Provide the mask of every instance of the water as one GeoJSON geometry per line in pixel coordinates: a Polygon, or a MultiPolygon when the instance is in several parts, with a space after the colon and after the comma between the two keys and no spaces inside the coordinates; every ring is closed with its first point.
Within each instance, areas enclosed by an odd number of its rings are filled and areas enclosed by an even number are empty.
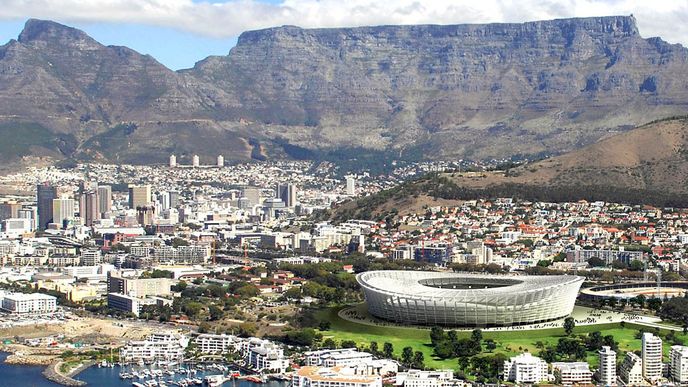
{"type": "MultiPolygon", "coordinates": [[[[60,385],[46,379],[41,373],[46,368],[42,366],[29,366],[9,365],[3,362],[9,354],[7,353],[0,353],[0,387],[59,387],[60,385]]],[[[123,380],[119,378],[121,367],[105,368],[100,368],[94,366],[85,370],[76,376],[75,379],[87,382],[88,386],[109,387],[132,387],[132,380],[123,380]]],[[[271,381],[266,384],[259,385],[245,380],[235,380],[224,383],[223,386],[232,387],[286,387],[288,383],[284,382],[271,381]]],[[[195,377],[202,378],[206,375],[219,374],[221,371],[214,370],[203,372],[199,371],[195,377]]],[[[177,379],[182,377],[181,375],[169,376],[166,375],[163,380],[177,379]]]]}
{"type": "Polygon", "coordinates": [[[5,361],[9,353],[0,352],[0,386],[13,387],[25,386],[30,387],[58,387],[62,385],[46,380],[42,373],[45,368],[44,366],[34,366],[12,365],[6,364],[5,361]]]}

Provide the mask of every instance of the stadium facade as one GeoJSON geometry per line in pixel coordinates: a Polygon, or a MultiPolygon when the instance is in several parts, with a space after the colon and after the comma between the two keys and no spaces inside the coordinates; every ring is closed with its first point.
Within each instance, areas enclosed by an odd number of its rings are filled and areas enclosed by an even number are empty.
{"type": "Polygon", "coordinates": [[[578,292],[583,282],[583,277],[565,275],[543,276],[516,276],[451,273],[424,271],[369,271],[357,275],[357,281],[363,288],[369,312],[373,315],[382,319],[410,325],[436,325],[460,327],[484,327],[532,324],[554,320],[570,315],[573,309],[578,292]]]}

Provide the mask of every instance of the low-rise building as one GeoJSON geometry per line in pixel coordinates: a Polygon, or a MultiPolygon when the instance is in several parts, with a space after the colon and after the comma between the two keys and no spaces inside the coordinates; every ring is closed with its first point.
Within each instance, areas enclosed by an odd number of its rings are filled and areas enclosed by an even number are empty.
{"type": "Polygon", "coordinates": [[[242,341],[245,340],[236,336],[223,334],[219,335],[215,334],[201,334],[194,340],[200,352],[206,354],[224,354],[240,350],[242,341]]]}
{"type": "Polygon", "coordinates": [[[372,376],[356,375],[349,367],[327,367],[305,366],[295,372],[292,377],[292,387],[382,387],[382,378],[379,376],[372,376]]]}
{"type": "Polygon", "coordinates": [[[547,379],[547,374],[548,367],[545,361],[526,352],[514,357],[504,362],[504,380],[519,383],[537,383],[547,379]]]}
{"type": "Polygon", "coordinates": [[[307,365],[312,366],[331,367],[355,364],[362,362],[368,362],[373,360],[372,354],[365,352],[361,352],[354,348],[344,348],[342,349],[331,349],[307,352],[305,353],[307,365]]]}
{"type": "Polygon", "coordinates": [[[552,364],[552,368],[555,375],[559,380],[560,383],[564,385],[581,384],[588,384],[592,383],[592,373],[587,362],[554,362],[552,364]]]}
{"type": "Polygon", "coordinates": [[[137,341],[130,341],[120,349],[120,361],[126,363],[135,363],[142,362],[149,364],[158,361],[176,362],[181,363],[184,358],[184,351],[188,344],[188,338],[183,335],[179,335],[168,333],[157,333],[147,337],[145,340],[137,341]]]}
{"type": "Polygon", "coordinates": [[[10,294],[5,294],[2,299],[2,309],[10,313],[23,314],[32,314],[51,313],[57,309],[56,297],[44,294],[38,293],[25,294],[21,293],[14,293],[10,294]]]}
{"type": "Polygon", "coordinates": [[[464,381],[455,379],[454,374],[452,370],[446,370],[428,371],[411,369],[406,372],[398,373],[396,376],[395,386],[412,387],[458,387],[466,385],[464,381]]]}

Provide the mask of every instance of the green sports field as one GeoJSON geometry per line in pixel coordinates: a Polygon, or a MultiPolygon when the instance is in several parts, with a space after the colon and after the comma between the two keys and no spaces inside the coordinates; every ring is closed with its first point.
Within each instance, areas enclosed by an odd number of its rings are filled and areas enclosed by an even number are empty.
{"type": "MultiPolygon", "coordinates": [[[[331,329],[321,332],[325,338],[331,337],[338,342],[345,340],[353,340],[361,347],[367,347],[370,342],[376,341],[381,349],[385,342],[393,343],[395,355],[399,356],[404,347],[409,346],[415,350],[424,352],[426,366],[430,368],[457,368],[457,359],[442,359],[434,358],[428,329],[410,327],[388,326],[378,326],[354,322],[341,318],[337,313],[343,308],[329,308],[316,311],[316,319],[325,320],[331,322],[331,329]]],[[[503,353],[508,356],[514,355],[526,351],[536,354],[540,351],[537,347],[537,342],[542,342],[545,346],[555,345],[560,338],[565,336],[564,330],[560,328],[520,331],[496,332],[483,331],[483,339],[493,339],[497,344],[497,348],[493,353],[503,353]]],[[[640,328],[653,333],[653,328],[647,328],[628,323],[623,329],[619,323],[601,324],[575,327],[574,334],[584,334],[598,330],[603,336],[612,334],[619,345],[619,352],[623,352],[640,350],[641,344],[640,340],[634,337],[640,328]]],[[[598,359],[596,354],[589,352],[586,360],[596,368],[598,359]]],[[[458,331],[458,337],[470,337],[470,331],[458,331]]],[[[676,331],[676,337],[688,341],[688,336],[676,331]]],[[[664,347],[665,357],[668,353],[670,344],[665,342],[664,347]]]]}

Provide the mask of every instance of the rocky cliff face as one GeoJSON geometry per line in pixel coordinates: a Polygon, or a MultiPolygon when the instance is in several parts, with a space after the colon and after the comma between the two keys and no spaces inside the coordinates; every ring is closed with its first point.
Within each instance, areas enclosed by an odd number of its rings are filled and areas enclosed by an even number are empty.
{"type": "Polygon", "coordinates": [[[217,153],[224,148],[233,149],[228,158],[250,157],[249,138],[261,141],[272,158],[284,154],[279,145],[288,142],[308,149],[365,148],[411,157],[461,157],[473,159],[561,152],[593,142],[609,133],[654,119],[685,112],[688,104],[688,50],[679,45],[670,45],[658,38],[642,39],[633,16],[554,20],[519,24],[390,26],[330,29],[304,29],[289,26],[246,32],[226,57],[208,57],[191,69],[174,73],[151,58],[123,47],[103,46],[82,32],[53,22],[30,20],[17,40],[0,47],[0,119],[36,123],[56,132],[74,136],[74,155],[108,159],[135,154],[160,161],[168,151],[217,153]],[[132,130],[112,130],[120,122],[133,122],[132,130]],[[136,146],[145,143],[146,152],[136,146]]]}

